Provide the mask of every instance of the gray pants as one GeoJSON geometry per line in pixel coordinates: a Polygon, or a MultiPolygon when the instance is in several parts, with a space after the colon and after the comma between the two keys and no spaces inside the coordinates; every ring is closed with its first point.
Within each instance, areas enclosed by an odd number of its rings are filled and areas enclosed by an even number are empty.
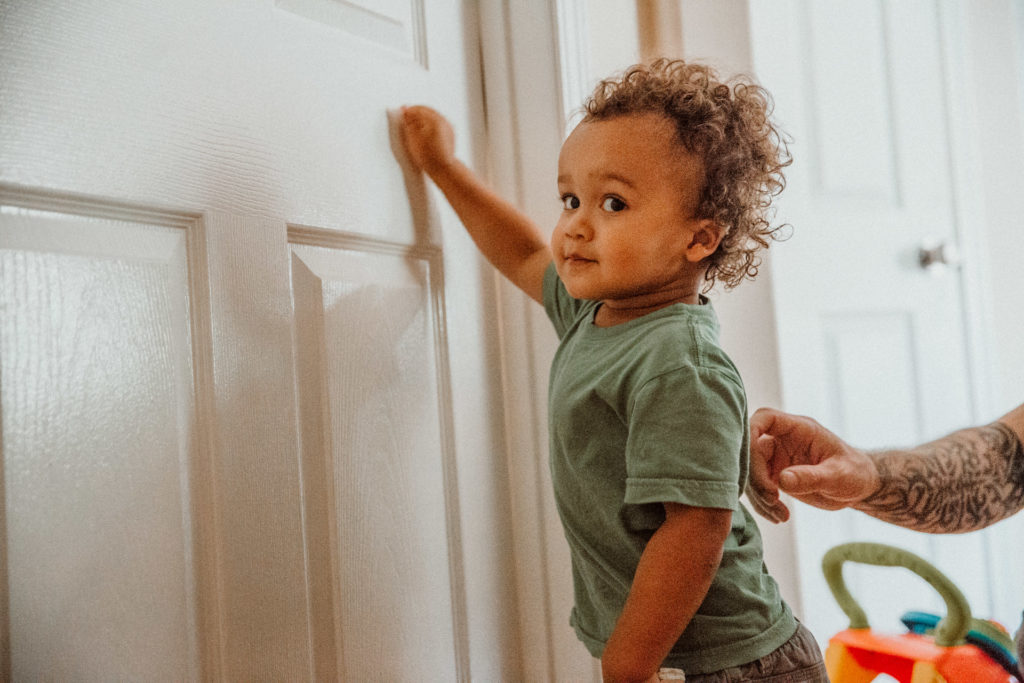
{"type": "Polygon", "coordinates": [[[712,673],[687,675],[685,679],[687,683],[737,683],[743,681],[764,681],[772,683],[829,683],[821,649],[810,631],[802,624],[798,624],[797,630],[793,636],[777,649],[762,658],[746,664],[712,673]]]}

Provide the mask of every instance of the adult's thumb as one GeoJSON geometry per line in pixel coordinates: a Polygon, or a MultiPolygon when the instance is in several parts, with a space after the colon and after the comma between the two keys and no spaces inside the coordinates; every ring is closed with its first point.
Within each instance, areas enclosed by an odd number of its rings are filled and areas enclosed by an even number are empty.
{"type": "Polygon", "coordinates": [[[821,471],[821,465],[797,465],[784,469],[779,475],[779,487],[790,494],[802,494],[819,492],[823,486],[827,484],[827,477],[821,471]]]}

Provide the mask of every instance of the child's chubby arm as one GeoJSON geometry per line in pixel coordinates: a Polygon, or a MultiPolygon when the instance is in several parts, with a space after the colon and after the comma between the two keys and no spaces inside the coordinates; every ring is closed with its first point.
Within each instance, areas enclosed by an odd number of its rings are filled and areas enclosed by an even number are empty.
{"type": "Polygon", "coordinates": [[[448,121],[433,109],[423,106],[402,107],[402,140],[411,161],[428,175],[444,194],[481,252],[505,277],[536,301],[543,302],[542,288],[544,273],[551,261],[549,248],[535,224],[524,214],[485,185],[469,168],[454,156],[454,133],[448,121]]]}
{"type": "Polygon", "coordinates": [[[691,507],[673,503],[665,503],[666,519],[649,541],[640,560],[628,598],[602,656],[602,672],[605,683],[636,681],[656,681],[661,664],[688,624],[704,599],[719,566],[725,541],[731,529],[732,511],[725,509],[691,507]]]}

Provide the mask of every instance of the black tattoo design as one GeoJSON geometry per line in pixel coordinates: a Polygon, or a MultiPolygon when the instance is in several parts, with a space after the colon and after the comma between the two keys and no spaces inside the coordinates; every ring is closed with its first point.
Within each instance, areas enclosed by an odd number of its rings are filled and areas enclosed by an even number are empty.
{"type": "Polygon", "coordinates": [[[910,451],[889,451],[870,454],[878,469],[882,484],[880,489],[862,502],[858,508],[882,520],[921,531],[936,533],[967,532],[985,527],[1024,509],[1024,445],[1014,432],[1004,424],[997,422],[990,425],[963,430],[910,451]]]}

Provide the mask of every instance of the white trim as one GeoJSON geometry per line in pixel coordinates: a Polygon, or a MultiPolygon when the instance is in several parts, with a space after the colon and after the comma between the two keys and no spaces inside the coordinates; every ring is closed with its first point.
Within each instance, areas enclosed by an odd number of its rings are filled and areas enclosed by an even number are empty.
{"type": "MultiPolygon", "coordinates": [[[[543,453],[539,440],[529,436],[539,434],[542,425],[525,404],[536,389],[531,373],[533,359],[525,339],[529,336],[521,322],[525,316],[525,303],[511,295],[508,288],[499,286],[497,303],[504,405],[505,452],[510,484],[510,507],[517,602],[520,661],[520,678],[524,680],[552,680],[554,664],[551,646],[551,624],[545,568],[547,564],[540,505],[530,500],[526,492],[531,488],[538,489],[540,485],[538,471],[543,453]]],[[[488,146],[488,173],[492,185],[503,195],[522,205],[523,199],[519,120],[517,113],[515,56],[513,50],[507,3],[483,3],[480,7],[481,35],[489,38],[481,41],[488,146]]]]}
{"type": "Polygon", "coordinates": [[[985,269],[985,204],[975,189],[980,173],[977,140],[975,134],[977,118],[969,98],[963,98],[955,84],[968,82],[972,64],[963,29],[967,21],[967,9],[959,5],[948,6],[940,3],[936,7],[940,26],[948,126],[947,139],[950,155],[953,195],[952,199],[957,247],[963,256],[961,298],[967,324],[965,332],[971,388],[972,409],[975,422],[981,422],[991,411],[992,386],[991,381],[991,345],[985,332],[992,329],[991,298],[985,269]]]}
{"type": "Polygon", "coordinates": [[[561,93],[561,105],[560,118],[564,123],[565,137],[569,134],[576,124],[582,104],[590,93],[590,75],[591,71],[589,61],[590,49],[588,33],[587,4],[581,0],[554,0],[555,24],[557,31],[557,40],[559,71],[559,86],[561,93]]]}
{"type": "MultiPolygon", "coordinates": [[[[521,660],[520,680],[601,680],[595,664],[568,625],[568,608],[572,602],[568,555],[553,501],[547,465],[546,395],[548,370],[556,339],[541,309],[503,279],[497,288],[508,471],[521,660]]],[[[554,187],[557,152],[566,133],[566,113],[580,104],[587,85],[585,2],[576,0],[505,0],[480,4],[481,42],[486,98],[489,175],[492,187],[525,209],[540,225],[552,225],[557,215],[554,187]]]]}

